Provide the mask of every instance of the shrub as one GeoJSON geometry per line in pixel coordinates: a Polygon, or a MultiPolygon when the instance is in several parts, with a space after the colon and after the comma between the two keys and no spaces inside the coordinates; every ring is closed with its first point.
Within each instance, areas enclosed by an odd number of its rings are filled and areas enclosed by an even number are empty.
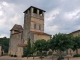
{"type": "Polygon", "coordinates": [[[22,57],[27,57],[27,55],[22,55],[22,57]]]}
{"type": "Polygon", "coordinates": [[[42,54],[43,56],[47,56],[47,52],[43,52],[42,54]]]}
{"type": "Polygon", "coordinates": [[[72,57],[80,57],[80,54],[76,54],[72,57]]]}
{"type": "Polygon", "coordinates": [[[22,55],[22,57],[32,57],[32,55],[30,54],[26,55],[22,55]]]}
{"type": "Polygon", "coordinates": [[[58,57],[58,59],[56,60],[64,60],[64,57],[58,57]]]}
{"type": "Polygon", "coordinates": [[[38,51],[36,56],[40,56],[40,51],[39,53],[38,51]]]}
{"type": "Polygon", "coordinates": [[[48,55],[52,55],[52,52],[49,52],[48,55]]]}
{"type": "Polygon", "coordinates": [[[23,54],[22,57],[25,57],[23,54]]]}
{"type": "MultiPolygon", "coordinates": [[[[43,55],[42,58],[44,58],[43,55]]],[[[40,58],[41,58],[41,57],[40,56],[40,58]]]]}
{"type": "Polygon", "coordinates": [[[32,55],[30,54],[28,54],[28,57],[32,57],[32,55]]]}

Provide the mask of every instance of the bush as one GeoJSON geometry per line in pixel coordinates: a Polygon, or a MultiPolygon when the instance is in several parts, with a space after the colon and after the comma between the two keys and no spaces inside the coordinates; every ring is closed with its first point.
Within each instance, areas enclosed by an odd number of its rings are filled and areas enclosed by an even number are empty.
{"type": "Polygon", "coordinates": [[[72,57],[80,57],[80,54],[76,54],[72,57]]]}
{"type": "Polygon", "coordinates": [[[22,57],[27,57],[27,55],[22,55],[22,57]]]}
{"type": "Polygon", "coordinates": [[[56,60],[64,60],[64,57],[60,57],[56,60]]]}
{"type": "Polygon", "coordinates": [[[39,53],[38,51],[36,56],[40,56],[40,51],[39,53]]]}
{"type": "Polygon", "coordinates": [[[32,57],[32,55],[30,54],[28,54],[28,57],[32,57]]]}
{"type": "MultiPolygon", "coordinates": [[[[44,58],[43,55],[42,58],[44,58]]],[[[40,56],[40,58],[41,58],[41,57],[40,56]]]]}
{"type": "Polygon", "coordinates": [[[25,57],[23,54],[22,57],[25,57]]]}
{"type": "Polygon", "coordinates": [[[32,55],[30,54],[26,55],[22,55],[22,57],[32,57],[32,55]]]}
{"type": "Polygon", "coordinates": [[[43,52],[42,54],[43,56],[47,56],[47,52],[43,52]]]}
{"type": "Polygon", "coordinates": [[[48,55],[52,55],[52,52],[49,52],[48,55]]]}

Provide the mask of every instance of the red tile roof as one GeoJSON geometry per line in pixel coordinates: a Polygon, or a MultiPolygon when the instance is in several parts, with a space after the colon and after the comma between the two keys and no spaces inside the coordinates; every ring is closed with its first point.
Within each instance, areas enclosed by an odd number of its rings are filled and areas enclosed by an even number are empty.
{"type": "Polygon", "coordinates": [[[51,35],[43,32],[31,31],[32,33],[42,35],[46,35],[51,36],[51,35]]]}
{"type": "Polygon", "coordinates": [[[80,30],[75,30],[77,31],[74,31],[68,34],[70,34],[75,33],[80,31],[80,30]]]}
{"type": "Polygon", "coordinates": [[[11,30],[9,31],[15,30],[20,32],[24,30],[23,29],[21,25],[15,24],[11,30]]]}
{"type": "Polygon", "coordinates": [[[27,46],[27,44],[18,44],[18,47],[23,47],[27,46]]]}

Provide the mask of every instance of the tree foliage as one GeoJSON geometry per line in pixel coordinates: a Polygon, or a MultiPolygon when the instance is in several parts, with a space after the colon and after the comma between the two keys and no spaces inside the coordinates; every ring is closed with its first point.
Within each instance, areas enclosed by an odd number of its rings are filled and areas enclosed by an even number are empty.
{"type": "Polygon", "coordinates": [[[27,57],[25,56],[29,57],[28,56],[31,52],[30,53],[31,49],[31,46],[30,39],[29,37],[27,44],[27,46],[23,48],[24,52],[23,50],[23,56],[27,57]]]}
{"type": "MultiPolygon", "coordinates": [[[[68,49],[73,47],[73,40],[70,40],[73,38],[71,36],[66,34],[60,33],[59,34],[55,34],[51,39],[49,43],[50,47],[53,51],[56,50],[60,52],[59,57],[60,59],[62,56],[62,51],[64,51],[68,49]]],[[[53,53],[52,55],[52,60],[53,58],[53,53]]]]}
{"type": "Polygon", "coordinates": [[[58,50],[63,51],[67,50],[67,49],[72,47],[72,41],[69,35],[64,34],[60,33],[55,35],[54,35],[50,41],[50,46],[52,50],[58,50]]]}
{"type": "MultiPolygon", "coordinates": [[[[77,51],[80,47],[80,37],[78,36],[74,37],[74,36],[61,33],[57,33],[59,34],[55,34],[51,39],[47,41],[43,39],[39,40],[35,40],[37,41],[33,44],[32,45],[31,47],[30,38],[28,41],[28,45],[26,49],[25,47],[27,54],[25,55],[32,54],[36,51],[39,51],[41,54],[42,55],[42,51],[49,51],[47,50],[52,49],[54,52],[54,50],[61,51],[59,52],[65,51],[70,48],[73,50],[76,50],[77,55],[78,53],[78,51],[77,51]]],[[[41,56],[41,57],[42,57],[43,56],[41,56]]]]}
{"type": "Polygon", "coordinates": [[[32,44],[30,52],[33,56],[33,53],[36,52],[36,49],[34,44],[32,44]]]}
{"type": "Polygon", "coordinates": [[[46,40],[42,39],[41,40],[37,40],[35,43],[35,46],[36,50],[40,52],[41,54],[41,60],[42,60],[42,51],[47,51],[48,49],[48,45],[46,40]]]}
{"type": "Polygon", "coordinates": [[[35,46],[38,52],[39,51],[40,52],[48,50],[48,48],[46,40],[42,39],[41,40],[37,40],[35,43],[35,46]]]}
{"type": "Polygon", "coordinates": [[[2,49],[3,48],[5,53],[8,53],[9,45],[9,38],[3,37],[4,38],[0,38],[0,44],[2,45],[2,49]]]}
{"type": "Polygon", "coordinates": [[[77,37],[73,37],[73,40],[74,44],[72,50],[75,51],[76,49],[76,54],[78,54],[78,50],[80,47],[80,36],[75,36],[77,37]]]}

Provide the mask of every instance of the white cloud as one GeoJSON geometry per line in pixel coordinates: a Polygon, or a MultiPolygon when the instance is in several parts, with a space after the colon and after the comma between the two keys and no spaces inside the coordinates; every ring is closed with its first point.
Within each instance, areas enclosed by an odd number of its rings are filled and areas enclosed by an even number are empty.
{"type": "Polygon", "coordinates": [[[18,12],[16,8],[18,8],[18,6],[16,6],[16,5],[5,2],[1,2],[0,7],[1,5],[0,14],[0,31],[1,31],[3,32],[0,32],[1,36],[1,37],[6,36],[10,34],[10,30],[13,26],[15,24],[23,24],[22,20],[23,16],[23,12],[22,15],[19,10],[18,12]],[[6,32],[5,30],[6,28],[6,32]]]}
{"type": "Polygon", "coordinates": [[[54,26],[50,26],[48,27],[49,31],[53,32],[53,33],[58,31],[59,27],[60,26],[55,25],[54,26]]]}
{"type": "Polygon", "coordinates": [[[4,15],[3,14],[2,10],[1,12],[0,10],[0,16],[4,15]]]}
{"type": "Polygon", "coordinates": [[[52,26],[45,25],[45,32],[46,32],[52,35],[58,33],[59,33],[59,29],[60,27],[56,25],[52,26]]]}
{"type": "Polygon", "coordinates": [[[46,14],[45,18],[46,17],[45,19],[48,21],[53,20],[51,19],[55,19],[56,15],[58,15],[60,13],[60,9],[58,8],[55,9],[47,13],[46,14]]]}
{"type": "Polygon", "coordinates": [[[77,14],[80,13],[80,9],[76,9],[76,10],[70,12],[66,12],[64,15],[65,18],[68,19],[76,19],[80,17],[80,15],[77,14]]]}
{"type": "Polygon", "coordinates": [[[61,9],[57,8],[55,9],[54,9],[51,11],[47,13],[46,12],[45,19],[45,32],[49,32],[48,33],[53,35],[54,34],[58,32],[59,26],[57,25],[52,25],[51,27],[51,25],[54,21],[57,15],[59,15],[60,11],[60,10],[61,9]]]}
{"type": "Polygon", "coordinates": [[[44,23],[45,27],[45,32],[51,34],[55,34],[59,32],[63,32],[66,33],[74,31],[78,29],[80,29],[80,22],[79,24],[80,20],[80,6],[79,8],[80,4],[80,0],[68,0],[70,1],[66,0],[52,0],[48,1],[44,0],[45,1],[41,0],[35,0],[32,2],[31,2],[32,0],[23,0],[25,1],[21,0],[17,1],[19,0],[0,0],[0,34],[2,35],[4,34],[9,35],[10,32],[9,31],[13,26],[15,24],[19,24],[23,25],[24,21],[23,23],[24,19],[24,16],[22,12],[30,6],[31,6],[31,5],[42,9],[46,11],[45,18],[45,25],[44,23]]]}
{"type": "Polygon", "coordinates": [[[8,8],[9,4],[7,2],[3,1],[2,4],[3,6],[7,6],[8,8]]]}
{"type": "Polygon", "coordinates": [[[0,8],[1,10],[1,6],[0,4],[0,8]]]}
{"type": "Polygon", "coordinates": [[[0,37],[1,38],[5,37],[9,38],[9,35],[5,34],[1,34],[0,37]]]}

